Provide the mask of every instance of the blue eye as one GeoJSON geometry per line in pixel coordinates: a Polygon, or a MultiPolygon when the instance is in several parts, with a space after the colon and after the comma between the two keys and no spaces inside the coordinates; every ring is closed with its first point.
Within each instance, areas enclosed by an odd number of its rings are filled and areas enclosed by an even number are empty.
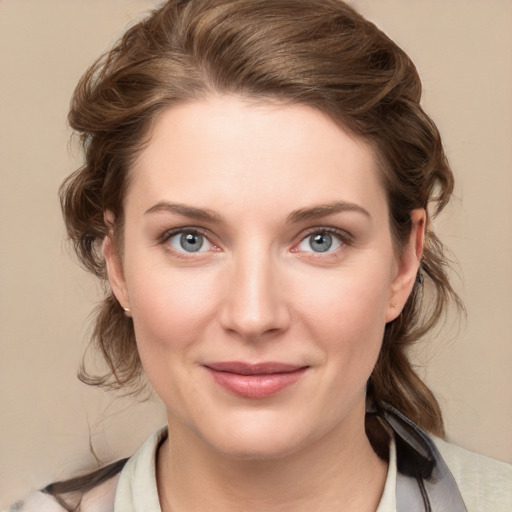
{"type": "Polygon", "coordinates": [[[304,238],[297,247],[299,251],[322,253],[331,252],[339,248],[343,243],[340,237],[325,231],[320,231],[311,234],[304,238]]]}
{"type": "Polygon", "coordinates": [[[184,231],[169,237],[168,242],[172,248],[180,252],[194,253],[195,252],[204,252],[210,250],[212,246],[206,237],[197,231],[184,231]]]}

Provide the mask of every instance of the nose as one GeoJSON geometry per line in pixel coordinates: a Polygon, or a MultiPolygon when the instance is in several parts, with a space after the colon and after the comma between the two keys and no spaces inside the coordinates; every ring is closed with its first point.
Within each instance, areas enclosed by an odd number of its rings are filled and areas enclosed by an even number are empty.
{"type": "Polygon", "coordinates": [[[250,254],[240,254],[233,258],[229,280],[225,285],[225,294],[220,314],[222,326],[226,331],[248,341],[273,338],[285,332],[290,324],[290,310],[288,306],[288,299],[282,285],[281,275],[278,263],[272,261],[271,255],[264,251],[258,252],[254,251],[250,254]]]}

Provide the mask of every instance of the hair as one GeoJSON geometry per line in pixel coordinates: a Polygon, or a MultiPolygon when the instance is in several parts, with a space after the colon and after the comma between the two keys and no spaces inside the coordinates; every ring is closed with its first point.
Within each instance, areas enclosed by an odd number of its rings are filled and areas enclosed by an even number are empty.
{"type": "Polygon", "coordinates": [[[397,252],[409,241],[412,209],[425,208],[428,217],[424,252],[414,288],[400,316],[386,325],[381,352],[368,384],[368,397],[377,402],[388,402],[426,430],[443,435],[442,413],[435,397],[414,371],[407,349],[438,323],[451,300],[462,306],[448,279],[448,261],[443,246],[432,230],[431,219],[443,209],[453,192],[453,179],[436,126],[420,106],[421,81],[411,59],[377,27],[339,0],[169,0],[127,31],[119,42],[87,70],[75,90],[69,115],[70,126],[80,134],[86,162],[61,185],[61,202],[68,233],[82,265],[106,283],[106,298],[97,311],[91,343],[101,351],[110,371],[101,375],[90,375],[82,364],[80,379],[89,384],[137,392],[144,382],[141,363],[137,351],[132,319],[127,317],[107,285],[105,263],[99,246],[112,228],[105,223],[104,212],[109,209],[114,215],[113,238],[122,253],[123,201],[129,183],[131,166],[147,142],[158,115],[177,104],[223,94],[311,107],[321,111],[345,129],[367,141],[373,148],[388,200],[392,236],[397,252]]]}

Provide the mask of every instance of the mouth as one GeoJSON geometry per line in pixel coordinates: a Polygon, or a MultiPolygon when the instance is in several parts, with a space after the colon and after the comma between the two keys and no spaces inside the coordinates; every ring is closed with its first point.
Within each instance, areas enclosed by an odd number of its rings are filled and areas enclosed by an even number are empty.
{"type": "Polygon", "coordinates": [[[263,398],[275,395],[299,381],[309,367],[278,362],[267,362],[254,364],[241,362],[216,362],[204,364],[205,369],[210,373],[216,383],[228,391],[241,397],[254,399],[263,398]]]}

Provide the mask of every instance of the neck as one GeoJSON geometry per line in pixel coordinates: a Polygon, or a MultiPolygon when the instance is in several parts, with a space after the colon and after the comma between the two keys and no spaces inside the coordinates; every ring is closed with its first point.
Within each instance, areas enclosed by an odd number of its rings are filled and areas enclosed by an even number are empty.
{"type": "Polygon", "coordinates": [[[160,448],[157,464],[157,474],[160,500],[163,512],[197,512],[205,510],[205,502],[210,512],[255,511],[282,512],[292,510],[299,512],[315,510],[321,512],[342,511],[375,512],[385,484],[387,466],[374,452],[364,433],[364,411],[358,429],[331,432],[302,449],[278,458],[244,460],[217,453],[185,427],[170,421],[170,437],[160,448]]]}

